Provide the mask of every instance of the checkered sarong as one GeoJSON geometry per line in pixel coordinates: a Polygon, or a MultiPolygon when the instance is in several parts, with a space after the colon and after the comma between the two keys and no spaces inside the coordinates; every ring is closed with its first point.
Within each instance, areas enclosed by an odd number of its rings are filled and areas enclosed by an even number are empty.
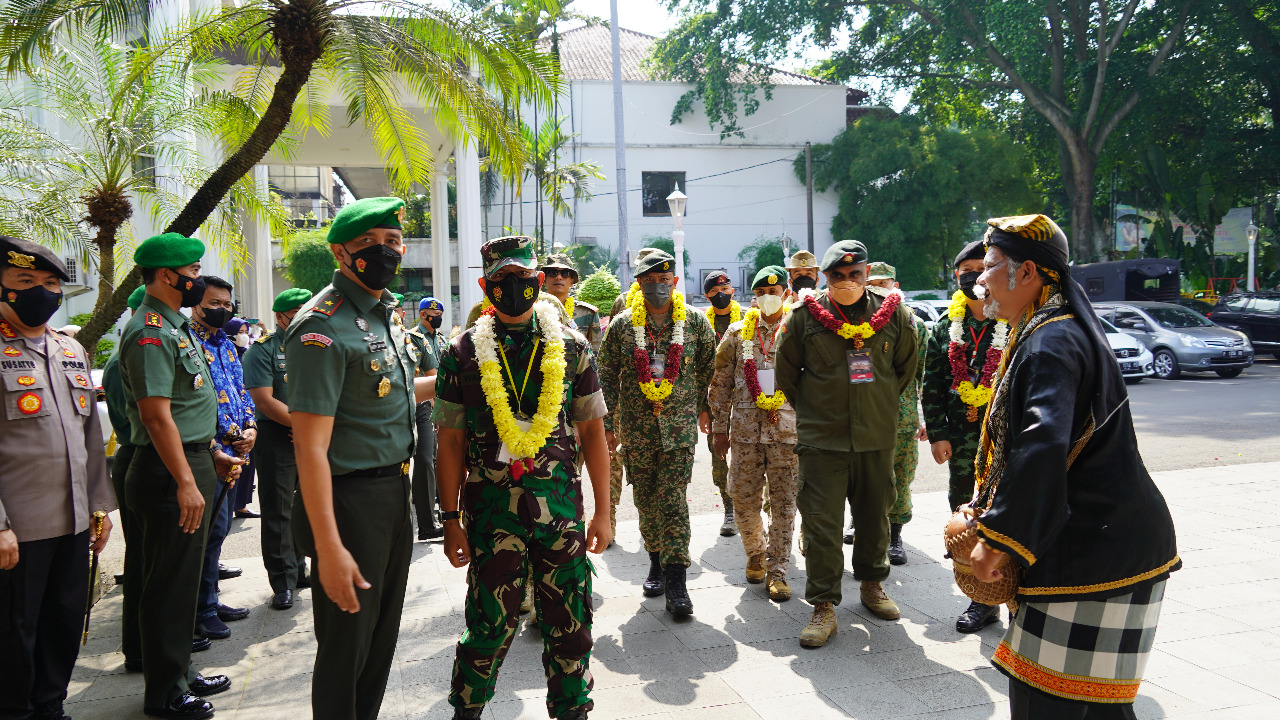
{"type": "Polygon", "coordinates": [[[1098,601],[1048,602],[1027,602],[1022,604],[1016,617],[993,655],[992,662],[1004,673],[1047,693],[1068,699],[1101,703],[1130,703],[1135,699],[1153,642],[1165,586],[1164,580],[1131,593],[1098,601]]]}

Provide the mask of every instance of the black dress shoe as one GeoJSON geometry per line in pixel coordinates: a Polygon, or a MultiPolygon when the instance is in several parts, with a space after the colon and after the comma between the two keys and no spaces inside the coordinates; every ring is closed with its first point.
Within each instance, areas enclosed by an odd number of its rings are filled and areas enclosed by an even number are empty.
{"type": "Polygon", "coordinates": [[[999,621],[999,606],[995,606],[972,602],[969,607],[958,619],[956,623],[956,630],[962,633],[972,633],[977,632],[986,626],[999,621]]]}
{"type": "Polygon", "coordinates": [[[666,581],[662,566],[657,552],[649,552],[651,565],[648,576],[643,585],[643,594],[648,597],[655,597],[664,595],[666,591],[666,581]]]}
{"type": "Polygon", "coordinates": [[[209,676],[197,675],[196,680],[190,684],[190,692],[194,695],[202,697],[208,697],[225,691],[230,688],[231,682],[228,676],[224,675],[211,675],[209,676]]]}
{"type": "Polygon", "coordinates": [[[471,708],[455,708],[453,720],[481,720],[483,714],[484,706],[471,708]]]}
{"type": "Polygon", "coordinates": [[[212,642],[208,637],[202,636],[197,636],[193,638],[191,650],[193,653],[206,651],[212,646],[212,642]]]}
{"type": "Polygon", "coordinates": [[[217,616],[224,622],[233,622],[247,618],[250,614],[250,610],[246,608],[236,608],[219,604],[217,611],[217,616]]]}
{"type": "Polygon", "coordinates": [[[173,720],[201,720],[212,717],[214,713],[212,704],[189,693],[184,693],[173,700],[166,706],[160,709],[144,708],[144,713],[150,716],[169,718],[173,720]]]}
{"type": "Polygon", "coordinates": [[[293,607],[294,603],[293,590],[285,590],[274,594],[271,603],[271,608],[278,610],[284,610],[293,607]]]}
{"type": "Polygon", "coordinates": [[[71,716],[66,714],[61,702],[52,702],[45,705],[38,706],[35,710],[34,720],[72,720],[71,716]]]}
{"type": "Polygon", "coordinates": [[[235,518],[250,519],[256,519],[261,517],[261,514],[255,511],[247,509],[237,510],[234,512],[235,518]]]}
{"type": "Polygon", "coordinates": [[[231,630],[216,615],[202,620],[197,620],[195,630],[197,634],[211,640],[222,640],[231,637],[231,630]]]}
{"type": "Polygon", "coordinates": [[[418,540],[423,541],[442,537],[444,533],[443,527],[436,526],[438,527],[420,528],[418,534],[418,540]]]}
{"type": "Polygon", "coordinates": [[[125,660],[123,666],[126,672],[132,673],[143,672],[143,665],[141,660],[125,660]]]}
{"type": "Polygon", "coordinates": [[[243,572],[242,568],[225,566],[226,565],[219,564],[218,575],[218,580],[223,580],[232,579],[241,576],[243,572]]]}

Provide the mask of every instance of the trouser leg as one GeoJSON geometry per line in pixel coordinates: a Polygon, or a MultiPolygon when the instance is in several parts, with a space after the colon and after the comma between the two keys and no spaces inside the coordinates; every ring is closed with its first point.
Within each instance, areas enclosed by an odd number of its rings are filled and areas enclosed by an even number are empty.
{"type": "Polygon", "coordinates": [[[586,539],[583,524],[576,523],[568,528],[551,525],[538,525],[533,529],[529,562],[533,568],[537,620],[544,644],[542,659],[548,686],[547,706],[549,715],[554,718],[572,709],[590,710],[594,707],[588,696],[593,684],[589,669],[589,662],[592,645],[591,625],[592,621],[591,566],[586,556],[586,539]]]}
{"type": "Polygon", "coordinates": [[[142,656],[139,626],[138,604],[143,576],[143,540],[140,521],[126,501],[125,480],[129,467],[137,447],[130,445],[119,445],[112,464],[111,478],[119,507],[120,528],[118,533],[124,542],[121,636],[121,650],[126,662],[141,662],[142,656]]]}
{"type": "Polygon", "coordinates": [[[232,511],[243,509],[252,502],[257,475],[257,461],[256,452],[250,452],[247,458],[247,464],[243,466],[241,474],[237,480],[237,484],[229,494],[226,501],[231,507],[232,511]]]}
{"type": "Polygon", "coordinates": [[[212,518],[216,474],[212,456],[208,451],[186,452],[185,456],[205,501],[205,509],[198,531],[189,534],[180,529],[176,482],[152,446],[140,446],[131,462],[126,479],[126,498],[142,524],[144,565],[139,604],[140,631],[145,688],[144,706],[151,709],[162,709],[173,699],[189,690],[189,681],[195,677],[190,660],[205,541],[212,518]]]}
{"type": "Polygon", "coordinates": [[[917,427],[912,423],[909,427],[899,427],[897,434],[896,445],[893,456],[893,473],[897,499],[888,513],[891,524],[906,524],[912,519],[911,484],[917,469],[919,456],[918,442],[916,438],[917,427]]]}
{"type": "MultiPolygon", "coordinates": [[[[313,717],[317,720],[375,720],[379,713],[395,653],[412,550],[410,507],[410,481],[408,475],[374,479],[366,478],[334,481],[333,486],[334,517],[343,543],[371,587],[354,591],[361,606],[358,613],[343,612],[318,585],[313,595],[317,647],[312,690],[313,717]]],[[[324,559],[312,559],[319,570],[324,559]]]]}
{"type": "Polygon", "coordinates": [[[795,523],[799,457],[794,454],[794,445],[787,443],[777,443],[764,446],[765,472],[765,488],[769,500],[767,510],[769,517],[767,555],[769,571],[779,570],[785,574],[789,565],[795,523]]]}
{"type": "Polygon", "coordinates": [[[1048,694],[1016,678],[1009,678],[1011,720],[1132,720],[1136,718],[1132,703],[1109,704],[1091,703],[1063,698],[1048,694]]]}
{"type": "Polygon", "coordinates": [[[828,602],[838,605],[841,600],[841,582],[844,558],[842,547],[844,508],[850,489],[850,453],[829,452],[806,447],[799,447],[799,484],[797,496],[797,507],[802,517],[803,531],[807,546],[805,557],[807,575],[805,597],[810,604],[828,602]]]}
{"type": "Polygon", "coordinates": [[[216,616],[219,603],[218,578],[221,552],[223,544],[229,533],[234,511],[233,505],[236,498],[235,488],[228,489],[220,505],[216,502],[223,489],[222,485],[223,481],[219,478],[214,503],[212,520],[204,551],[199,592],[197,603],[197,621],[205,620],[216,616]]]}
{"type": "Polygon", "coordinates": [[[292,538],[292,506],[298,483],[294,448],[287,428],[266,420],[259,425],[259,440],[254,447],[259,467],[259,500],[261,512],[260,545],[269,583],[274,594],[295,588],[304,557],[292,538]]]}
{"type": "Polygon", "coordinates": [[[735,512],[735,517],[747,558],[766,553],[765,532],[761,516],[766,466],[765,458],[766,446],[760,443],[731,441],[730,462],[728,481],[728,490],[735,512]]]}
{"type": "Polygon", "coordinates": [[[708,434],[706,437],[707,446],[711,453],[712,457],[712,474],[713,482],[723,498],[729,497],[728,490],[729,460],[718,457],[715,453],[713,439],[715,434],[708,434]]]}
{"type": "Polygon", "coordinates": [[[420,538],[424,530],[435,530],[437,526],[435,521],[434,508],[437,493],[436,486],[435,461],[437,449],[435,427],[430,418],[432,409],[431,403],[424,402],[417,404],[415,412],[418,432],[418,442],[414,458],[412,498],[420,538]]]}
{"type": "Polygon", "coordinates": [[[971,501],[975,488],[975,466],[980,436],[980,428],[976,425],[971,429],[965,427],[963,433],[954,427],[952,434],[952,455],[948,461],[949,477],[948,499],[952,510],[971,501]]]}
{"type": "Polygon", "coordinates": [[[632,486],[646,548],[650,552],[658,552],[663,565],[689,566],[691,562],[689,554],[690,530],[687,497],[687,488],[691,477],[694,454],[694,446],[666,451],[653,451],[642,457],[642,452],[633,448],[628,450],[626,472],[632,486]]]}
{"type": "Polygon", "coordinates": [[[886,450],[851,453],[849,459],[850,491],[849,497],[855,533],[852,560],[854,578],[861,581],[881,581],[888,576],[890,567],[887,555],[890,538],[888,511],[896,500],[892,463],[893,449],[886,450]]]}
{"type": "Polygon", "coordinates": [[[620,446],[611,454],[610,461],[610,515],[611,529],[616,537],[616,527],[617,507],[621,499],[624,469],[624,455],[622,446],[620,446]]]}

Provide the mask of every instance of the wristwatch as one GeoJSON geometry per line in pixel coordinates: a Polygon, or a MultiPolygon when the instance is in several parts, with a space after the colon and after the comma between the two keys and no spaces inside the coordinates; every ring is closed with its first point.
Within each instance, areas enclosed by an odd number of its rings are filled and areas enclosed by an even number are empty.
{"type": "Polygon", "coordinates": [[[442,523],[451,520],[460,520],[461,515],[460,511],[454,510],[456,511],[442,511],[440,514],[440,520],[442,523]]]}

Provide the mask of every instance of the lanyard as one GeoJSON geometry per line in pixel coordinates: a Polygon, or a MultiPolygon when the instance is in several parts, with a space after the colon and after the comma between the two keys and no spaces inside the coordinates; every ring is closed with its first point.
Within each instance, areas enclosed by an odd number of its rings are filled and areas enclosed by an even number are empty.
{"type": "Polygon", "coordinates": [[[766,346],[761,333],[760,328],[763,323],[758,322],[756,328],[757,342],[763,355],[767,355],[771,353],[773,347],[776,343],[776,335],[773,336],[775,342],[766,346]]]}
{"type": "Polygon", "coordinates": [[[536,338],[527,369],[524,375],[523,381],[518,392],[516,390],[516,384],[509,366],[507,360],[505,349],[499,347],[504,369],[510,381],[513,392],[516,392],[516,400],[517,408],[522,408],[522,402],[523,394],[527,386],[528,379],[532,372],[532,367],[537,354],[538,346],[541,338],[536,338]]]}
{"type": "Polygon", "coordinates": [[[831,303],[832,307],[845,323],[847,324],[854,325],[844,314],[840,308],[838,304],[833,301],[831,303]]]}
{"type": "Polygon", "coordinates": [[[658,331],[656,335],[648,329],[648,325],[646,322],[646,332],[650,339],[655,353],[657,350],[659,339],[665,332],[670,323],[664,324],[658,331]]]}
{"type": "Polygon", "coordinates": [[[974,342],[974,353],[976,354],[979,346],[988,328],[984,326],[980,332],[975,334],[973,328],[969,327],[969,332],[974,342]]]}

